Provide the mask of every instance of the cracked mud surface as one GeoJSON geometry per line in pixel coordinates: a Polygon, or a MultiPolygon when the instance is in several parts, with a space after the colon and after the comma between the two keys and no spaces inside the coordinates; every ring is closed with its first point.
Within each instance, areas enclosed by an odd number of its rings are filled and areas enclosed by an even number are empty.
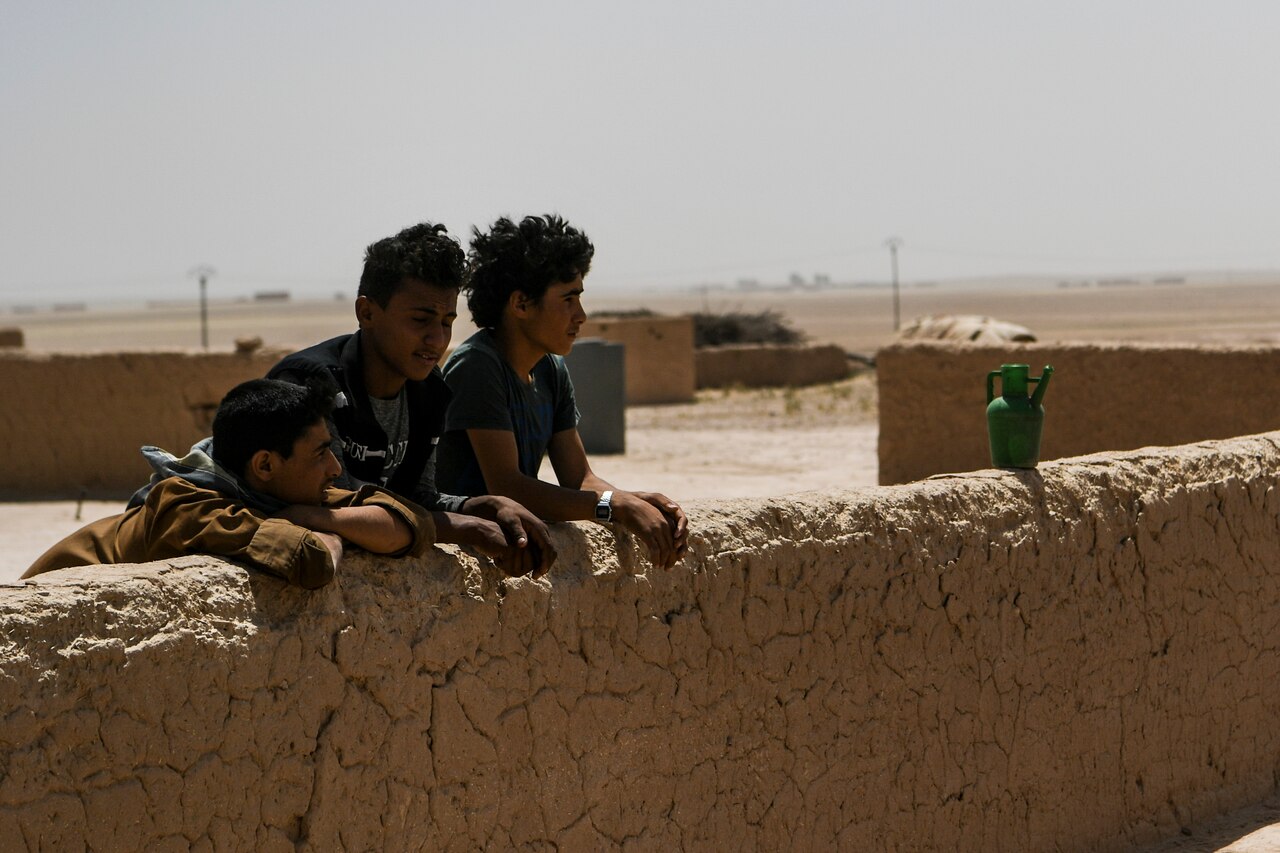
{"type": "Polygon", "coordinates": [[[500,848],[1120,850],[1154,842],[1271,792],[1280,755],[1273,710],[1280,705],[1280,575],[1280,433],[1265,436],[1062,461],[1029,473],[985,472],[836,494],[691,504],[691,556],[671,573],[651,572],[627,534],[590,524],[556,526],[563,562],[548,580],[501,580],[466,554],[440,551],[419,562],[354,557],[331,588],[306,594],[212,558],[68,572],[0,589],[0,847],[7,849],[447,849],[500,848]]]}

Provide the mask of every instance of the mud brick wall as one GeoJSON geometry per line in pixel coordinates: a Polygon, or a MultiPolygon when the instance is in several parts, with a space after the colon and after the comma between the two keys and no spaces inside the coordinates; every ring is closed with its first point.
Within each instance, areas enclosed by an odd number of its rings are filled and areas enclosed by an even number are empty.
{"type": "Polygon", "coordinates": [[[794,387],[833,382],[846,378],[850,373],[849,358],[842,348],[832,345],[726,345],[699,349],[696,353],[698,388],[747,387],[794,387]]]}
{"type": "Polygon", "coordinates": [[[589,319],[581,328],[578,338],[600,338],[625,345],[625,367],[626,401],[629,405],[672,403],[693,401],[695,392],[694,330],[692,316],[654,317],[589,319]]]}
{"type": "Polygon", "coordinates": [[[263,375],[286,352],[282,350],[250,353],[151,352],[45,355],[0,352],[0,488],[0,499],[29,498],[123,498],[146,482],[151,472],[137,449],[150,443],[180,455],[208,434],[216,407],[224,393],[239,382],[263,375]]]}
{"type": "Polygon", "coordinates": [[[4,850],[376,850],[510,848],[765,849],[1128,850],[1269,794],[1280,771],[1280,571],[1280,432],[1262,436],[1045,463],[1037,472],[986,471],[861,492],[693,505],[691,554],[672,572],[649,571],[628,535],[590,524],[556,526],[562,561],[547,580],[503,580],[467,555],[440,549],[419,562],[351,556],[333,586],[308,594],[206,556],[138,566],[69,570],[0,589],[0,838],[4,850]]]}
{"type": "Polygon", "coordinates": [[[982,469],[991,466],[985,415],[987,373],[1006,363],[1028,363],[1037,377],[1046,363],[1056,368],[1044,397],[1046,417],[1041,450],[1041,460],[1155,445],[1166,446],[1280,430],[1280,348],[1142,344],[1028,344],[988,345],[945,343],[891,345],[876,354],[880,420],[878,459],[880,484],[903,483],[937,474],[982,469]]]}

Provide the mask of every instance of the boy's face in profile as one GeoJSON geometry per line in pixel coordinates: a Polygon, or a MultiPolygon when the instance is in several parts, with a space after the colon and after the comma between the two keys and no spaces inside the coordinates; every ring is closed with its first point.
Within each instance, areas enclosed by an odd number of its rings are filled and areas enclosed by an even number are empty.
{"type": "Polygon", "coordinates": [[[363,357],[378,376],[413,381],[423,381],[442,358],[451,340],[452,327],[457,315],[458,289],[440,287],[419,279],[406,278],[384,307],[363,296],[357,298],[356,311],[363,338],[363,357]]]}
{"type": "Polygon", "coordinates": [[[528,312],[522,324],[526,337],[544,351],[563,356],[570,352],[581,326],[588,319],[580,301],[584,288],[583,277],[579,275],[573,281],[551,284],[539,300],[529,305],[528,312]]]}
{"type": "Polygon", "coordinates": [[[295,441],[290,456],[286,459],[274,451],[268,451],[271,455],[272,474],[261,490],[289,504],[319,505],[323,503],[326,492],[342,471],[341,465],[330,449],[331,436],[323,418],[308,428],[306,432],[295,441]]]}

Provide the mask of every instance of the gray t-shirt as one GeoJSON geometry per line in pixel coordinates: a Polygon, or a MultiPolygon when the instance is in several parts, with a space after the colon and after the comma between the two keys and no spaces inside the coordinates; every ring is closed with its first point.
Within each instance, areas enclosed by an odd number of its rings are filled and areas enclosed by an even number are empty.
{"type": "Polygon", "coordinates": [[[409,416],[406,390],[402,387],[399,393],[393,398],[386,400],[370,396],[369,399],[375,419],[382,428],[388,439],[388,445],[381,475],[383,483],[389,481],[405,457],[408,445],[409,416]]]}
{"type": "Polygon", "coordinates": [[[571,378],[561,356],[546,354],[531,371],[532,381],[525,381],[507,364],[490,330],[482,329],[458,347],[442,369],[453,396],[447,412],[445,430],[438,448],[438,482],[445,491],[460,495],[476,495],[488,493],[466,429],[491,429],[511,431],[516,441],[520,472],[536,479],[552,435],[576,427],[579,420],[571,378]]]}
{"type": "MultiPolygon", "coordinates": [[[[388,437],[388,448],[378,484],[385,487],[405,458],[408,449],[410,429],[407,392],[403,387],[396,397],[386,400],[370,396],[369,400],[375,419],[388,437]]],[[[410,499],[429,510],[452,512],[460,512],[466,496],[439,493],[436,483],[436,453],[428,458],[410,499]]],[[[344,459],[344,444],[331,418],[328,425],[334,438],[331,447],[338,460],[344,459]]],[[[345,471],[334,485],[351,490],[358,489],[362,482],[345,471]]]]}

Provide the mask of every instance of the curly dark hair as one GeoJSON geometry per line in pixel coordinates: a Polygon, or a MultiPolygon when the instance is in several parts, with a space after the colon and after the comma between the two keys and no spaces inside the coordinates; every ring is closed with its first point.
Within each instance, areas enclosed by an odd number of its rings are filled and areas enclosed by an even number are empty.
{"type": "Polygon", "coordinates": [[[336,388],[324,381],[313,381],[304,386],[273,379],[252,379],[235,386],[222,399],[212,423],[213,444],[212,455],[218,464],[239,476],[244,476],[247,465],[256,452],[263,449],[276,451],[286,459],[290,457],[295,443],[314,425],[328,416],[333,408],[336,388]]]}
{"type": "Polygon", "coordinates": [[[465,256],[459,242],[448,234],[445,225],[424,222],[404,229],[392,237],[384,238],[367,247],[358,292],[384,308],[406,278],[418,279],[438,287],[456,289],[462,285],[465,256]]]}
{"type": "Polygon", "coordinates": [[[543,216],[526,216],[518,225],[508,218],[499,218],[485,234],[474,228],[468,260],[467,278],[462,288],[476,326],[483,328],[497,328],[501,321],[503,310],[513,292],[521,291],[534,301],[540,300],[550,285],[570,281],[589,272],[594,247],[586,235],[554,213],[543,216]]]}

